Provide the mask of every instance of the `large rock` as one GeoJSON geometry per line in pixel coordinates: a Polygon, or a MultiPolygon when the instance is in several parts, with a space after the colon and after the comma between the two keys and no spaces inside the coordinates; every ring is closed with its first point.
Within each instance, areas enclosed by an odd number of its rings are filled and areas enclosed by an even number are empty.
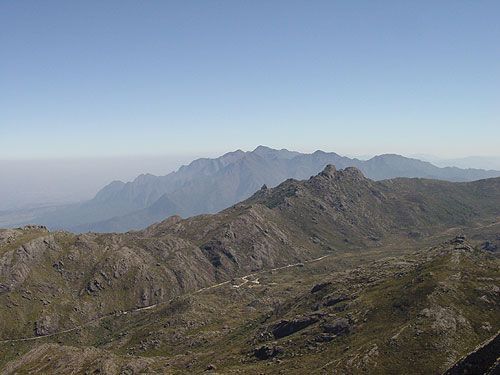
{"type": "Polygon", "coordinates": [[[49,315],[47,315],[40,318],[40,319],[35,322],[35,327],[34,331],[36,336],[45,336],[53,333],[57,331],[58,327],[58,321],[57,317],[49,315]]]}
{"type": "Polygon", "coordinates": [[[328,296],[323,304],[325,307],[333,306],[341,302],[348,300],[349,298],[347,295],[343,294],[334,294],[336,295],[332,295],[328,296]]]}
{"type": "Polygon", "coordinates": [[[465,242],[466,238],[464,235],[457,235],[457,236],[449,242],[452,244],[463,244],[465,242]]]}
{"type": "Polygon", "coordinates": [[[498,250],[498,246],[494,243],[490,241],[485,241],[481,246],[482,249],[488,251],[495,252],[498,250]]]}
{"type": "Polygon", "coordinates": [[[315,293],[319,291],[324,289],[332,284],[331,282],[324,282],[322,283],[321,283],[314,285],[312,289],[311,288],[311,293],[315,293]]]}
{"type": "Polygon", "coordinates": [[[330,333],[339,336],[348,334],[351,330],[351,326],[347,318],[339,318],[333,321],[334,322],[324,324],[322,328],[324,333],[330,333]]]}
{"type": "Polygon", "coordinates": [[[254,349],[254,356],[259,359],[261,360],[265,360],[276,356],[283,353],[284,351],[283,347],[275,345],[264,345],[262,346],[254,349]]]}
{"type": "Polygon", "coordinates": [[[292,320],[282,320],[272,328],[272,333],[275,338],[281,338],[290,335],[311,325],[315,323],[319,320],[316,316],[306,316],[304,317],[298,317],[292,320]]]}

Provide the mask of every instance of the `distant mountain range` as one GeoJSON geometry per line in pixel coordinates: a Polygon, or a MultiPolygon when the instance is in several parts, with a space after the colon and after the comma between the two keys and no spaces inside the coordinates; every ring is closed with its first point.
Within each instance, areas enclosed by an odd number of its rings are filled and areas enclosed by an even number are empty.
{"type": "Polygon", "coordinates": [[[353,158],[344,157],[332,152],[317,151],[310,154],[301,153],[284,149],[278,150],[259,145],[255,150],[248,152],[238,150],[214,159],[204,158],[196,160],[174,172],[164,176],[145,174],[139,176],[131,182],[114,181],[99,191],[94,198],[83,203],[68,206],[42,213],[29,221],[47,226],[53,229],[64,229],[77,232],[93,231],[98,232],[121,232],[140,229],[172,215],[187,217],[199,214],[216,212],[249,197],[264,185],[272,188],[287,179],[305,179],[320,172],[328,163],[340,168],[356,167],[372,180],[381,180],[399,177],[414,177],[452,181],[470,181],[500,176],[500,171],[475,169],[462,169],[454,167],[439,168],[430,163],[393,154],[380,155],[365,161],[353,158]]]}
{"type": "Polygon", "coordinates": [[[500,156],[470,156],[459,158],[444,158],[431,155],[421,154],[418,154],[409,156],[411,157],[430,162],[439,167],[454,166],[460,168],[477,168],[500,169],[500,156]]]}

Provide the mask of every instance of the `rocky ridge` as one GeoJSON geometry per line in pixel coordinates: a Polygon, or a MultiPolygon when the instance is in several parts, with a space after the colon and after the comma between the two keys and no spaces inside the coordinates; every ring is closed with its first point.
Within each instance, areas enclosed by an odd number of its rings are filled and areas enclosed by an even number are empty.
{"type": "MultiPolygon", "coordinates": [[[[498,272],[494,251],[481,249],[482,244],[494,237],[494,226],[483,225],[474,244],[461,237],[407,259],[386,258],[392,253],[401,255],[394,243],[414,248],[438,235],[460,227],[473,226],[500,215],[500,179],[495,179],[466,183],[455,183],[418,179],[398,179],[378,182],[367,179],[355,168],[340,170],[328,165],[320,174],[305,181],[287,180],[275,188],[263,188],[247,200],[216,214],[183,219],[175,216],[137,232],[114,234],[51,232],[39,227],[0,231],[0,340],[35,337],[45,340],[67,337],[66,345],[99,346],[98,342],[107,342],[101,349],[117,350],[114,343],[131,354],[176,352],[180,348],[201,348],[217,337],[226,337],[230,330],[222,328],[186,338],[179,330],[187,332],[217,323],[209,321],[229,312],[220,308],[234,299],[235,321],[241,320],[241,311],[248,313],[250,327],[238,326],[245,343],[232,336],[245,357],[248,369],[261,366],[257,356],[277,359],[299,357],[312,355],[324,345],[353,337],[356,349],[368,337],[373,340],[373,332],[361,330],[364,319],[386,330],[377,306],[395,316],[391,330],[400,330],[408,319],[427,321],[422,327],[442,337],[452,337],[454,341],[437,340],[450,351],[439,354],[440,366],[448,366],[474,342],[465,340],[462,331],[474,338],[484,338],[483,329],[471,323],[473,313],[483,318],[482,326],[493,328],[497,301],[489,281],[481,281],[483,290],[475,290],[466,279],[472,272],[487,279],[498,272]],[[141,314],[152,314],[164,325],[154,330],[142,331],[141,314]],[[461,293],[474,299],[483,310],[458,311],[461,293]],[[316,274],[326,277],[302,289],[289,280],[314,279],[316,274]],[[331,276],[320,265],[328,261],[331,268],[345,267],[331,276]],[[273,285],[278,271],[290,277],[273,285]],[[409,288],[416,298],[406,299],[403,288],[409,288]],[[442,300],[448,293],[455,295],[457,300],[442,300]],[[248,302],[254,291],[263,295],[248,302]],[[458,309],[450,310],[445,303],[453,303],[458,309]],[[135,341],[132,334],[136,329],[140,341],[135,341]],[[80,339],[74,337],[80,332],[86,332],[80,339]],[[269,295],[261,288],[272,288],[269,295]],[[430,274],[438,272],[438,280],[430,274]],[[359,259],[355,268],[352,259],[359,259]],[[384,284],[388,289],[377,289],[384,284]]],[[[355,362],[358,369],[390,366],[374,358],[386,345],[377,341],[365,352],[359,352],[366,360],[355,362]]],[[[43,346],[29,363],[37,363],[47,352],[81,353],[77,350],[43,346]]],[[[148,365],[150,369],[161,368],[172,361],[164,358],[148,365]]],[[[20,341],[25,349],[36,348],[36,341],[20,341]]],[[[215,367],[230,366],[222,357],[215,367]]],[[[344,368],[354,368],[346,356],[344,368]]],[[[123,357],[113,357],[112,362],[122,363],[123,357]]],[[[16,353],[5,354],[6,361],[16,353]]],[[[204,356],[200,351],[196,364],[204,356]]]]}

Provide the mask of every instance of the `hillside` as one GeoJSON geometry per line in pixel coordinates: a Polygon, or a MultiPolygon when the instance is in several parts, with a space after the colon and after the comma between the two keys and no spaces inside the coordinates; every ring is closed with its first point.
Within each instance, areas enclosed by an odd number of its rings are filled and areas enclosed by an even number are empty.
{"type": "MultiPolygon", "coordinates": [[[[360,333],[349,346],[362,354],[369,342],[376,342],[379,353],[388,353],[371,328],[362,329],[363,313],[376,326],[391,304],[378,296],[386,283],[394,298],[404,298],[395,310],[416,312],[429,307],[429,321],[442,317],[440,309],[422,299],[405,299],[406,292],[421,293],[418,282],[413,292],[410,281],[434,273],[422,292],[429,294],[451,276],[447,268],[456,264],[454,249],[460,250],[458,260],[464,280],[478,280],[456,286],[465,289],[454,297],[458,306],[469,292],[472,299],[486,295],[491,311],[480,306],[464,313],[464,320],[482,319],[495,331],[498,312],[493,295],[479,291],[491,284],[488,278],[499,276],[497,258],[490,255],[499,245],[497,218],[500,214],[500,178],[461,183],[405,178],[377,182],[366,178],[355,168],[340,170],[328,165],[320,174],[305,181],[287,180],[275,188],[264,187],[247,200],[214,215],[203,215],[183,220],[175,216],[141,231],[122,234],[73,234],[66,232],[50,232],[42,227],[0,230],[0,339],[7,345],[0,347],[0,363],[6,373],[28,369],[68,369],[72,366],[81,366],[80,371],[98,366],[103,372],[122,366],[162,372],[172,363],[173,373],[185,371],[191,366],[207,366],[206,358],[216,358],[224,368],[240,368],[223,353],[240,356],[243,369],[249,373],[265,365],[252,353],[255,345],[284,346],[291,369],[299,369],[301,356],[318,358],[317,345],[328,348],[328,352],[336,359],[338,347],[326,344],[334,339],[324,337],[325,344],[311,344],[320,333],[315,330],[349,314],[360,333]],[[266,332],[281,321],[306,314],[313,330],[310,337],[301,335],[293,350],[273,341],[281,340],[281,333],[272,340],[266,332]],[[366,296],[359,300],[361,310],[321,311],[310,306],[329,304],[327,296],[345,291],[366,296]],[[325,277],[332,281],[322,294],[309,295],[311,284],[325,277]],[[463,240],[439,245],[458,231],[465,232],[473,239],[460,251],[463,240]],[[208,355],[208,344],[215,338],[232,350],[208,355]],[[417,251],[409,261],[393,259],[417,251]],[[429,246],[438,247],[428,253],[422,251],[429,246]],[[48,355],[55,360],[49,364],[44,362],[48,355]],[[380,304],[380,312],[369,303],[380,304]],[[394,272],[406,275],[394,279],[394,272]],[[192,353],[183,358],[184,350],[192,353]]],[[[455,343],[450,353],[437,353],[433,366],[445,367],[486,338],[488,332],[469,322],[471,329],[455,343]]],[[[417,316],[402,314],[387,332],[401,328],[417,316]]],[[[386,358],[380,368],[394,365],[395,359],[386,358]]],[[[346,356],[343,367],[351,366],[346,356]]],[[[437,305],[444,306],[437,293],[437,305]]],[[[424,359],[416,359],[423,368],[424,359]]]]}
{"type": "Polygon", "coordinates": [[[1,373],[32,372],[86,373],[98,371],[104,375],[123,372],[170,373],[282,373],[301,374],[307,371],[322,374],[406,372],[410,363],[414,374],[440,373],[499,330],[499,301],[496,286],[500,264],[497,256],[479,248],[480,241],[469,242],[452,237],[436,246],[422,245],[417,251],[400,248],[397,256],[391,248],[366,249],[363,253],[344,251],[316,261],[300,263],[272,271],[262,271],[207,289],[184,294],[152,308],[115,313],[70,332],[29,342],[4,342],[0,349],[3,359],[0,363],[1,373]]]}
{"type": "Polygon", "coordinates": [[[452,168],[438,168],[429,163],[396,155],[381,155],[366,161],[344,157],[337,154],[318,151],[311,154],[303,154],[286,150],[275,150],[260,145],[252,152],[235,151],[214,159],[198,159],[174,172],[165,176],[141,175],[131,182],[124,183],[116,181],[103,188],[92,200],[38,215],[30,221],[56,229],[65,229],[78,232],[94,231],[99,232],[122,232],[132,229],[142,229],[151,224],[174,214],[186,217],[206,213],[214,213],[249,197],[263,185],[274,187],[288,178],[305,179],[320,172],[328,164],[334,164],[338,169],[355,166],[371,179],[378,180],[400,177],[415,177],[453,181],[469,181],[500,176],[500,171],[492,171],[452,168]]]}

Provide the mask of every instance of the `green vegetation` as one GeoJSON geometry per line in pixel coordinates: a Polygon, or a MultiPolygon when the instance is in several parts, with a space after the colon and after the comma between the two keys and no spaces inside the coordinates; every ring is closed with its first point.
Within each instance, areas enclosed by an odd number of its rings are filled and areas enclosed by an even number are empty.
{"type": "Polygon", "coordinates": [[[102,373],[201,373],[213,367],[222,373],[405,373],[411,365],[412,373],[423,374],[441,372],[500,329],[498,281],[500,262],[495,252],[481,249],[486,241],[497,245],[500,231],[498,181],[456,184],[418,180],[396,180],[379,183],[367,180],[354,170],[336,172],[330,169],[305,182],[289,181],[274,189],[263,190],[247,201],[216,214],[181,220],[175,217],[142,231],[123,234],[73,234],[34,228],[0,231],[0,368],[5,373],[41,372],[82,373],[98,370],[102,373]]]}

